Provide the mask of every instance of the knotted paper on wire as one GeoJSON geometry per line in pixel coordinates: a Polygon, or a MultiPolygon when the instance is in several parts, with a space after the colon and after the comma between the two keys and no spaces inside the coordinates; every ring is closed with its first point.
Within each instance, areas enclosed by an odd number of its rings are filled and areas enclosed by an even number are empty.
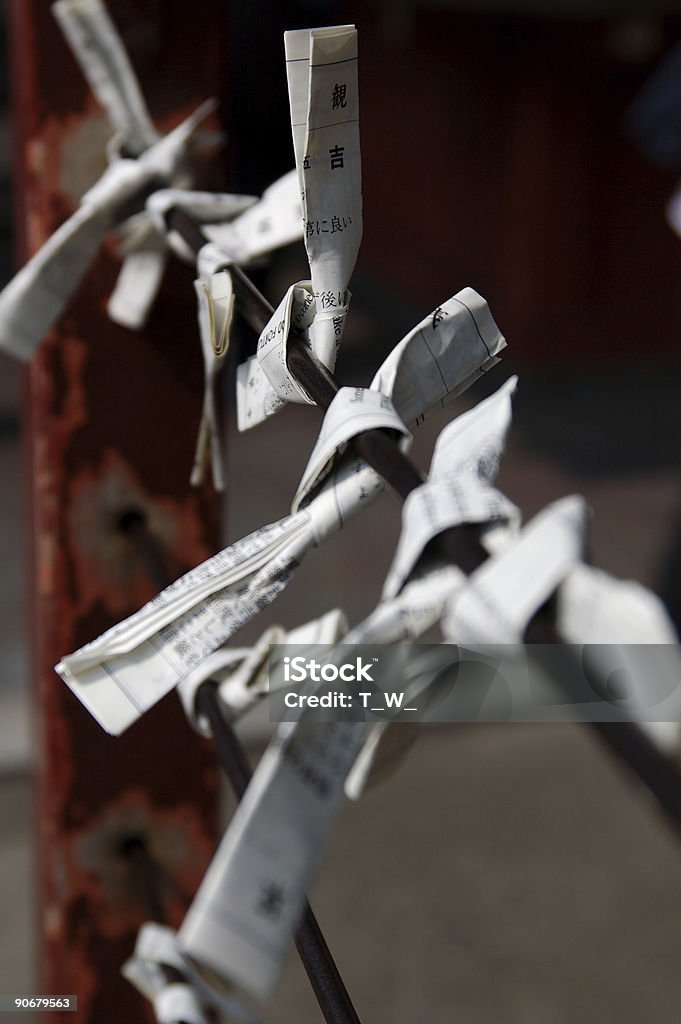
{"type": "Polygon", "coordinates": [[[218,649],[202,661],[178,686],[178,692],[191,723],[202,735],[211,736],[210,724],[197,712],[195,701],[197,689],[209,679],[218,685],[218,696],[223,714],[231,721],[236,721],[270,693],[268,663],[271,645],[305,645],[336,644],[347,631],[347,621],[341,609],[334,609],[319,618],[289,630],[277,625],[268,627],[253,646],[245,648],[226,646],[218,649]]]}
{"type": "Polygon", "coordinates": [[[113,144],[117,150],[125,150],[128,155],[135,157],[158,141],[160,137],[153,124],[135,75],[117,30],[101,0],[56,0],[51,9],[93,93],[104,110],[115,133],[113,144]]]}
{"type": "Polygon", "coordinates": [[[204,367],[204,393],[201,417],[190,481],[195,487],[203,481],[207,465],[210,465],[214,487],[220,491],[224,490],[224,477],[219,425],[216,402],[216,381],[228,354],[229,337],[234,307],[234,297],[231,277],[227,271],[218,270],[206,280],[198,279],[194,283],[198,306],[198,323],[204,367]]]}
{"type": "MultiPolygon", "coordinates": [[[[267,996],[276,983],[293,930],[302,909],[304,893],[317,868],[346,784],[353,796],[358,796],[371,773],[387,772],[404,753],[404,746],[386,750],[382,763],[377,756],[384,729],[365,721],[341,721],[322,725],[304,710],[296,724],[284,723],[257,768],[246,795],[221,844],[179,933],[180,942],[190,955],[257,996],[267,996]],[[263,912],[263,902],[267,893],[277,895],[277,912],[263,912]]],[[[491,490],[509,421],[512,380],[495,395],[448,426],[439,439],[432,465],[433,477],[416,492],[458,479],[461,492],[478,495],[483,465],[485,485],[491,490]]],[[[437,620],[455,593],[465,586],[465,576],[455,567],[441,564],[401,587],[400,592],[384,600],[370,617],[343,637],[340,650],[347,653],[349,644],[385,644],[419,635],[437,620]]],[[[482,511],[472,500],[460,501],[449,525],[464,522],[467,508],[475,508],[473,522],[482,511]]],[[[498,502],[485,506],[490,515],[514,518],[514,506],[498,502]]],[[[394,671],[399,674],[402,647],[386,648],[386,658],[395,657],[394,671]]],[[[413,530],[414,515],[405,520],[406,530],[413,530]]]]}
{"type": "Polygon", "coordinates": [[[98,182],[81,198],[79,207],[20,270],[0,294],[0,347],[22,360],[30,359],[45,335],[59,316],[90,265],[104,235],[121,222],[124,210],[131,201],[138,201],[159,184],[172,182],[185,161],[189,142],[199,125],[215,107],[215,101],[208,101],[163,138],[153,128],[134,75],[117,32],[101,3],[96,0],[62,0],[53,9],[87,78],[111,119],[115,134],[110,151],[110,164],[98,182]]]}
{"type": "MultiPolygon", "coordinates": [[[[319,450],[320,466],[308,466],[304,476],[305,494],[295,495],[294,514],[254,532],[185,575],[136,613],[78,651],[62,659],[56,669],[96,719],[109,732],[120,733],[177,684],[205,657],[226,642],[238,629],[266,607],[283,590],[307,552],[343,526],[345,522],[384,490],[380,478],[361,460],[350,456],[329,462],[327,450],[319,450]]],[[[460,389],[460,380],[469,380],[496,359],[475,333],[449,329],[431,359],[437,359],[442,372],[433,378],[434,391],[419,390],[423,406],[411,408],[419,418],[447,398],[447,388],[460,389]]],[[[408,434],[398,410],[389,411],[390,394],[380,397],[375,419],[361,415],[356,433],[375,424],[381,427],[389,425],[398,434],[408,434]]],[[[412,343],[400,342],[401,359],[414,370],[422,353],[418,336],[411,333],[412,343]]],[[[374,391],[360,391],[367,399],[356,404],[364,412],[377,399],[374,391]]],[[[391,360],[393,385],[401,379],[401,368],[391,360]]],[[[496,330],[494,353],[503,346],[503,338],[496,330]]],[[[358,389],[344,389],[356,397],[358,389]]]]}
{"type": "Polygon", "coordinates": [[[310,279],[291,286],[259,339],[258,353],[239,368],[237,383],[238,429],[243,430],[256,425],[288,401],[305,402],[310,400],[286,371],[286,340],[292,328],[301,333],[316,355],[330,370],[334,368],[350,299],[348,288],[362,236],[362,211],[357,70],[357,34],[353,25],[286,32],[285,42],[292,128],[297,172],[302,201],[304,238],[310,267],[310,279]]]}
{"type": "Polygon", "coordinates": [[[156,923],[147,923],[140,930],[133,955],[120,969],[124,977],[152,1002],[158,1024],[207,1024],[214,1019],[214,1012],[224,1015],[224,1019],[240,1024],[258,1024],[258,1018],[239,1003],[234,997],[219,992],[209,985],[184,954],[172,929],[156,923]],[[169,981],[169,972],[174,979],[169,981]],[[213,1012],[207,1013],[206,1008],[213,1012]]]}

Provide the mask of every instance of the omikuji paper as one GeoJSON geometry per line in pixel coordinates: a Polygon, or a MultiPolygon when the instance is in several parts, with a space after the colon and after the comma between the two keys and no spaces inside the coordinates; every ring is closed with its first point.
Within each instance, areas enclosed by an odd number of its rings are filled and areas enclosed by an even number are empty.
{"type": "Polygon", "coordinates": [[[238,429],[246,431],[277,411],[287,401],[305,402],[310,400],[286,370],[286,340],[292,328],[305,336],[315,354],[330,370],[334,368],[350,300],[349,284],[362,236],[362,210],[357,71],[357,34],[353,25],[286,32],[285,41],[292,129],[302,210],[303,233],[310,269],[310,279],[291,286],[260,337],[257,354],[239,368],[237,386],[238,429]]]}
{"type": "Polygon", "coordinates": [[[21,359],[31,358],[42,339],[60,314],[88,268],[105,233],[116,225],[121,208],[131,200],[141,198],[154,185],[171,179],[192,135],[200,123],[214,108],[214,102],[208,101],[167,135],[145,150],[138,159],[118,158],[110,165],[97,183],[82,197],[79,207],[20,270],[0,294],[0,346],[21,359]]]}
{"type": "Polygon", "coordinates": [[[101,0],[59,0],[50,7],[97,100],[107,113],[108,118],[116,133],[117,144],[136,157],[156,142],[160,137],[153,124],[133,70],[117,30],[101,0]]]}
{"type": "MultiPolygon", "coordinates": [[[[354,797],[360,793],[376,763],[386,725],[360,721],[343,721],[322,725],[303,710],[299,723],[281,725],[277,736],[258,767],[246,795],[221,844],[178,936],[189,954],[260,997],[269,993],[277,980],[309,884],[320,859],[346,784],[354,797]],[[262,907],[265,893],[276,894],[276,907],[271,913],[262,907]]],[[[442,434],[433,460],[434,476],[413,494],[459,478],[461,491],[479,486],[476,469],[486,451],[489,489],[497,469],[510,416],[511,384],[448,426],[442,434]]],[[[417,635],[437,621],[455,594],[466,587],[466,577],[457,567],[442,565],[401,587],[399,593],[381,602],[373,614],[341,640],[343,651],[351,644],[386,644],[417,635]]],[[[397,748],[389,752],[383,767],[400,756],[397,748]]],[[[507,515],[514,516],[514,507],[507,502],[507,515]]],[[[492,514],[501,515],[499,499],[492,514]]]]}
{"type": "MultiPolygon", "coordinates": [[[[251,534],[187,574],[134,615],[77,652],[62,659],[57,670],[102,726],[110,732],[120,733],[187,675],[199,660],[219,647],[281,592],[308,551],[338,529],[384,490],[379,477],[361,459],[347,455],[334,462],[325,444],[317,450],[318,463],[306,467],[303,489],[294,498],[295,514],[251,534]]],[[[433,380],[433,391],[422,385],[418,394],[421,405],[409,404],[420,419],[445,398],[447,385],[459,390],[460,380],[476,377],[490,361],[488,349],[476,335],[464,329],[459,337],[454,318],[437,326],[441,334],[436,349],[441,372],[436,376],[424,375],[424,381],[433,380]]],[[[363,389],[346,389],[355,400],[342,405],[343,415],[352,421],[356,407],[355,433],[374,426],[391,428],[397,435],[409,434],[398,411],[393,408],[390,394],[365,393],[363,389]]],[[[411,333],[399,346],[401,360],[417,365],[410,346],[421,348],[418,334],[411,333]]],[[[385,387],[401,379],[401,363],[391,358],[391,376],[384,374],[385,387]]],[[[347,440],[354,427],[338,423],[333,427],[347,440]]],[[[497,330],[497,349],[504,342],[497,330]]]]}

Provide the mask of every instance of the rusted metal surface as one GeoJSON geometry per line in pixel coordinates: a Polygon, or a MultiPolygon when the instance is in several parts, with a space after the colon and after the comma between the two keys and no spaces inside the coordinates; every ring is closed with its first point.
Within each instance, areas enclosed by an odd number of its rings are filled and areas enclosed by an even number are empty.
{"type": "MultiPolygon", "coordinates": [[[[79,1021],[147,1020],[148,1012],[137,992],[118,974],[141,924],[151,912],[128,848],[141,839],[158,865],[159,892],[170,924],[178,923],[215,847],[217,774],[213,752],[189,730],[174,694],[119,739],[106,736],[52,671],[56,661],[136,609],[155,594],[154,571],[129,522],[151,532],[157,570],[174,577],[213,553],[218,539],[218,511],[214,493],[189,489],[188,480],[200,410],[202,381],[190,271],[176,267],[168,274],[147,331],[137,335],[108,322],[103,308],[119,266],[112,243],[106,242],[81,287],[27,371],[25,426],[32,529],[32,635],[37,712],[38,775],[36,813],[39,842],[39,991],[79,995],[79,1021]]],[[[101,172],[107,127],[51,17],[49,0],[12,0],[12,39],[20,259],[34,251],[72,210],[77,197],[101,172]]],[[[110,0],[108,7],[125,40],[157,124],[166,130],[206,97],[219,91],[224,57],[224,3],[206,0],[197,19],[194,8],[175,0],[110,0]]]]}

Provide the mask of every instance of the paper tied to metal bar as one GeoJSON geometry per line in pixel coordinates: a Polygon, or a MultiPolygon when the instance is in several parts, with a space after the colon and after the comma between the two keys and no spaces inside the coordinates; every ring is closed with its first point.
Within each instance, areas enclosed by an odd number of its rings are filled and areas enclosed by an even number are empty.
{"type": "Polygon", "coordinates": [[[121,974],[152,1003],[158,1024],[208,1024],[213,1018],[213,1012],[218,1012],[231,1022],[242,1024],[258,1024],[259,1019],[232,996],[218,991],[205,980],[184,954],[173,929],[154,923],[147,923],[139,931],[133,956],[122,965],[121,974]]]}
{"type": "MultiPolygon", "coordinates": [[[[303,907],[305,892],[315,875],[342,798],[345,783],[371,735],[370,722],[352,719],[352,712],[339,711],[339,720],[322,724],[305,709],[296,723],[282,723],[262,758],[207,871],[177,936],[183,949],[196,961],[258,998],[267,998],[275,987],[303,907]]],[[[422,582],[421,598],[430,604],[437,589],[440,608],[459,581],[456,569],[442,568],[422,582]]],[[[387,678],[401,679],[404,666],[405,645],[386,645],[384,657],[387,678]]],[[[408,586],[396,601],[407,601],[408,586]]],[[[383,768],[392,768],[395,760],[387,758],[383,768]]],[[[367,775],[371,766],[359,764],[367,775]]],[[[341,642],[345,651],[350,635],[341,642]]]]}
{"type": "Polygon", "coordinates": [[[485,300],[472,289],[466,288],[440,306],[441,316],[429,315],[400,341],[375,374],[369,389],[341,388],[326,413],[320,434],[293,501],[293,511],[304,508],[326,478],[337,480],[333,496],[337,501],[337,515],[343,520],[344,504],[339,498],[352,479],[352,490],[369,493],[383,488],[383,480],[361,459],[346,452],[348,439],[373,427],[387,428],[404,435],[399,443],[401,447],[408,448],[411,438],[408,430],[420,426],[435,409],[445,407],[478,377],[496,364],[506,343],[491,315],[485,300]]]}
{"type": "Polygon", "coordinates": [[[372,382],[372,387],[391,395],[396,408],[406,423],[418,425],[422,406],[434,394],[439,394],[437,404],[443,409],[483,374],[497,364],[506,342],[494,320],[486,300],[472,288],[466,287],[439,306],[427,316],[393,349],[372,382]],[[471,353],[476,353],[476,359],[471,359],[471,353]]]}
{"type": "MultiPolygon", "coordinates": [[[[412,430],[421,425],[435,409],[445,407],[478,377],[496,364],[506,343],[491,315],[485,300],[471,288],[466,288],[439,307],[440,316],[429,315],[399,342],[375,374],[369,389],[341,388],[327,411],[320,434],[293,501],[293,511],[304,507],[324,479],[340,467],[354,474],[355,484],[367,491],[383,487],[380,477],[362,460],[346,453],[347,440],[372,426],[400,431],[399,419],[412,430]]],[[[494,410],[503,416],[505,392],[490,407],[489,414],[477,413],[472,422],[486,424],[494,410]]],[[[415,548],[410,529],[407,551],[412,552],[410,564],[401,570],[406,579],[420,552],[415,548]]],[[[399,443],[404,450],[409,447],[411,436],[402,428],[403,437],[399,443]]],[[[495,506],[508,511],[510,504],[499,498],[495,506]]],[[[489,452],[483,464],[492,473],[489,452]]],[[[510,396],[505,407],[510,418],[510,396]]],[[[475,456],[468,454],[468,462],[473,465],[475,456]]],[[[440,463],[447,466],[448,458],[441,458],[440,463]]],[[[451,426],[454,431],[468,428],[451,426]]],[[[492,433],[486,443],[492,445],[492,433]]]]}
{"type": "MultiPolygon", "coordinates": [[[[638,721],[664,749],[674,749],[679,742],[678,681],[681,676],[681,658],[674,630],[659,599],[639,584],[619,581],[581,562],[587,521],[584,499],[572,495],[548,506],[526,526],[518,538],[507,535],[497,554],[476,571],[450,601],[442,622],[444,636],[453,643],[467,645],[515,645],[515,658],[506,670],[512,673],[516,662],[521,673],[545,675],[547,665],[530,658],[530,650],[522,648],[522,639],[530,619],[546,601],[556,595],[556,633],[565,642],[583,647],[582,661],[590,667],[589,675],[596,681],[592,700],[612,703],[638,721]]],[[[530,706],[528,710],[533,716],[537,709],[530,706]]]]}
{"type": "MultiPolygon", "coordinates": [[[[107,312],[113,321],[130,329],[139,330],[145,326],[159,287],[169,251],[193,265],[197,257],[178,233],[169,229],[165,217],[171,209],[181,209],[199,223],[209,218],[213,221],[234,219],[258,202],[256,196],[193,191],[176,187],[156,190],[147,199],[143,211],[128,218],[119,229],[121,237],[120,250],[125,258],[114,289],[108,301],[107,312]]],[[[208,277],[207,270],[199,267],[199,276],[208,277]]]]}
{"type": "MultiPolygon", "coordinates": [[[[182,944],[193,957],[259,997],[269,994],[277,981],[292,934],[302,908],[305,890],[313,877],[344,792],[356,799],[371,779],[378,779],[396,768],[415,737],[415,730],[403,723],[391,730],[365,721],[342,721],[322,725],[305,709],[296,724],[283,723],[255,772],[246,796],[221,843],[178,935],[182,944]],[[270,915],[260,912],[264,893],[277,893],[278,913],[270,915]]],[[[394,596],[385,597],[372,614],[341,639],[341,645],[386,644],[386,658],[395,657],[387,677],[400,680],[402,648],[395,642],[414,639],[439,620],[454,595],[466,587],[466,578],[458,568],[441,564],[424,569],[415,557],[409,578],[394,596]]],[[[510,396],[515,383],[512,379],[491,397],[443,430],[432,462],[435,475],[450,480],[469,477],[482,471],[490,481],[496,472],[510,418],[510,396]]],[[[483,506],[487,514],[515,516],[514,506],[496,501],[483,506]]],[[[321,443],[318,465],[324,465],[326,451],[333,449],[334,429],[329,427],[327,444],[321,443]]],[[[428,687],[430,675],[414,679],[415,687],[428,687]]],[[[400,375],[397,363],[392,382],[400,375]]]]}
{"type": "Polygon", "coordinates": [[[586,503],[582,497],[573,495],[554,502],[541,512],[498,554],[487,561],[469,577],[466,587],[454,597],[443,619],[443,632],[447,640],[459,644],[521,644],[526,626],[533,615],[554,593],[573,568],[581,561],[584,547],[587,517],[586,503]]]}
{"type": "MultiPolygon", "coordinates": [[[[224,490],[224,481],[215,392],[217,377],[224,364],[228,350],[234,305],[232,280],[227,267],[232,263],[247,262],[293,240],[293,223],[300,224],[290,214],[293,201],[300,205],[293,172],[276,182],[258,202],[257,197],[166,189],[153,193],[147,200],[147,209],[159,239],[164,238],[179,257],[197,265],[199,278],[195,283],[199,308],[199,327],[204,370],[204,393],[202,414],[190,482],[195,487],[203,481],[206,467],[210,462],[213,483],[217,490],[224,490]],[[196,255],[177,232],[167,226],[167,214],[174,209],[187,213],[200,225],[206,237],[216,237],[217,232],[223,231],[223,242],[210,241],[196,255]]],[[[150,294],[143,273],[135,273],[127,280],[124,268],[111,301],[121,300],[124,310],[142,312],[146,319],[145,297],[150,294]]]]}
{"type": "Polygon", "coordinates": [[[361,723],[308,724],[302,720],[294,727],[282,724],[264,754],[207,871],[177,936],[183,949],[194,959],[258,998],[266,998],[273,989],[302,911],[304,891],[320,860],[325,840],[343,795],[342,780],[358,754],[367,731],[361,723]]]}
{"type": "MultiPolygon", "coordinates": [[[[402,509],[402,528],[395,556],[383,589],[383,598],[371,616],[347,635],[345,643],[389,643],[419,636],[439,620],[446,606],[466,581],[464,574],[455,567],[443,565],[441,558],[430,559],[429,570],[421,563],[429,542],[445,530],[463,524],[480,524],[483,543],[487,528],[504,528],[507,533],[516,529],[520,519],[519,510],[493,487],[511,420],[511,398],[518,379],[512,376],[497,392],[451,422],[441,433],[436,443],[427,481],[408,496],[402,509]]],[[[383,779],[399,765],[416,738],[417,728],[383,722],[373,724],[345,785],[345,793],[352,799],[357,799],[370,783],[383,779]]]]}
{"type": "Polygon", "coordinates": [[[197,261],[200,273],[233,264],[245,265],[256,262],[273,252],[302,239],[301,208],[296,173],[293,169],[263,190],[262,196],[242,196],[229,193],[208,193],[187,188],[162,188],[147,199],[145,221],[158,245],[169,246],[178,257],[188,263],[197,261]],[[173,209],[186,213],[199,224],[208,241],[198,255],[167,222],[168,214],[173,209]]]}
{"type": "Polygon", "coordinates": [[[257,354],[238,367],[237,374],[237,424],[240,432],[256,425],[290,401],[301,403],[313,404],[311,399],[289,371],[286,363],[288,338],[294,331],[308,342],[306,332],[314,318],[314,299],[310,282],[300,282],[289,288],[258,340],[257,354]]]}
{"type": "Polygon", "coordinates": [[[269,679],[268,662],[271,645],[335,644],[347,630],[347,621],[341,609],[334,609],[321,617],[289,630],[277,625],[267,628],[253,646],[244,648],[226,647],[220,648],[204,659],[178,686],[178,692],[189,720],[197,731],[206,736],[211,736],[210,724],[196,709],[196,692],[205,681],[212,681],[217,687],[218,697],[223,713],[229,721],[237,721],[269,693],[269,679]]]}
{"type": "MultiPolygon", "coordinates": [[[[307,889],[316,872],[343,796],[344,784],[358,760],[363,785],[375,759],[375,748],[368,751],[369,762],[362,762],[363,749],[372,736],[370,722],[352,719],[352,712],[339,711],[339,721],[321,724],[305,709],[296,723],[282,723],[259,763],[243,799],[218,848],[177,936],[190,957],[258,998],[268,997],[277,983],[294,930],[300,918],[307,889]]],[[[424,603],[442,608],[459,580],[457,571],[448,567],[437,570],[426,580],[420,581],[420,593],[408,586],[396,600],[388,624],[395,630],[399,605],[424,603]]],[[[384,657],[388,679],[401,679],[405,645],[386,645],[384,657]]],[[[367,642],[382,642],[390,630],[383,631],[375,620],[373,627],[367,624],[361,632],[367,642]]],[[[391,751],[382,765],[375,761],[376,771],[393,769],[399,753],[391,751]]],[[[341,641],[344,652],[353,635],[361,635],[358,629],[341,641]]]]}
{"type": "MultiPolygon", "coordinates": [[[[441,565],[416,574],[393,598],[383,598],[371,614],[362,622],[349,631],[343,640],[344,645],[379,644],[398,643],[417,639],[438,622],[448,602],[466,578],[455,566],[441,565]]],[[[370,786],[382,781],[398,769],[421,732],[420,725],[401,722],[397,725],[386,722],[373,722],[365,731],[365,736],[356,758],[344,780],[345,795],[352,800],[358,800],[370,786]]]]}
{"type": "Polygon", "coordinates": [[[241,431],[257,425],[288,401],[310,401],[286,370],[285,344],[290,324],[303,333],[316,356],[330,369],[334,368],[350,300],[349,283],[355,264],[362,234],[362,211],[357,70],[357,34],[353,25],[285,32],[286,61],[293,139],[300,194],[302,198],[302,221],[311,280],[293,285],[261,335],[257,354],[239,368],[237,379],[238,426],[241,431]],[[281,351],[273,358],[272,348],[276,343],[281,351]]]}
{"type": "MultiPolygon", "coordinates": [[[[146,199],[145,208],[151,223],[159,238],[164,241],[176,256],[184,262],[194,265],[197,259],[196,251],[168,223],[168,214],[173,210],[180,210],[192,218],[204,232],[207,224],[221,222],[230,223],[259,202],[257,196],[209,192],[175,188],[157,190],[146,199]]],[[[230,262],[225,258],[224,265],[230,262]]]]}
{"type": "Polygon", "coordinates": [[[114,140],[115,148],[135,157],[157,142],[160,137],[154,126],[133,70],[117,30],[101,0],[56,0],[51,9],[95,97],[104,110],[115,132],[114,140]]]}
{"type": "MultiPolygon", "coordinates": [[[[307,553],[383,492],[384,484],[363,461],[346,453],[304,499],[306,504],[291,515],[250,534],[186,574],[133,615],[60,662],[56,670],[105,730],[118,735],[192,671],[200,661],[226,642],[239,628],[270,604],[286,586],[307,553]]],[[[490,362],[488,344],[464,327],[460,333],[452,329],[428,357],[441,368],[437,375],[424,372],[424,379],[432,381],[433,391],[419,387],[419,403],[408,406],[418,419],[425,417],[432,408],[447,401],[447,388],[460,390],[462,378],[470,380],[490,362]]],[[[418,334],[413,333],[399,345],[400,356],[396,363],[389,355],[393,371],[389,379],[382,367],[378,374],[387,389],[398,384],[406,372],[414,372],[425,356],[418,334]]],[[[403,434],[405,430],[398,408],[390,415],[393,428],[403,434]]],[[[307,466],[306,478],[319,479],[322,467],[307,466]]],[[[385,424],[386,408],[376,411],[381,425],[385,424]]],[[[325,451],[319,451],[320,463],[328,464],[325,451]]],[[[499,348],[504,343],[497,331],[494,344],[499,348]]],[[[357,429],[365,429],[367,423],[363,418],[357,429]]]]}
{"type": "MultiPolygon", "coordinates": [[[[153,124],[134,72],[117,29],[100,0],[60,0],[53,8],[56,18],[96,98],[105,111],[115,133],[108,146],[110,161],[123,157],[137,157],[161,138],[153,124]]],[[[163,234],[157,231],[147,210],[130,217],[121,225],[123,264],[107,307],[111,320],[132,329],[142,329],[158,291],[167,260],[166,245],[163,234]]],[[[170,180],[177,186],[190,187],[193,176],[189,163],[183,160],[170,180]]]]}
{"type": "Polygon", "coordinates": [[[651,719],[659,712],[661,721],[642,721],[641,725],[665,752],[678,755],[681,737],[677,706],[666,702],[671,695],[676,694],[681,674],[681,655],[676,632],[663,603],[653,592],[635,581],[617,579],[592,566],[578,565],[570,572],[557,591],[557,625],[566,642],[588,645],[588,656],[599,678],[616,680],[620,690],[618,699],[615,692],[605,695],[619,700],[621,706],[632,711],[646,709],[651,719]]]}
{"type": "Polygon", "coordinates": [[[295,168],[272,183],[263,193],[260,199],[233,220],[205,223],[202,227],[209,242],[198,258],[219,260],[221,266],[231,263],[242,266],[255,263],[277,250],[300,240],[303,234],[300,196],[295,168]]]}
{"type": "Polygon", "coordinates": [[[205,279],[197,279],[194,283],[198,306],[198,324],[204,368],[204,391],[201,416],[190,482],[195,487],[203,482],[207,463],[211,468],[213,484],[218,491],[224,490],[223,460],[220,439],[220,430],[216,402],[216,381],[228,354],[230,331],[234,308],[234,296],[231,277],[226,270],[218,270],[205,279]]]}
{"type": "MultiPolygon", "coordinates": [[[[343,464],[343,456],[352,437],[369,430],[384,429],[392,433],[398,446],[404,450],[410,446],[412,436],[402,421],[388,396],[372,389],[344,387],[338,391],[326,412],[317,441],[303,474],[292,505],[294,511],[308,504],[311,497],[336,466],[343,464]]],[[[364,473],[371,472],[377,483],[381,483],[374,471],[364,466],[364,473]]]]}
{"type": "Polygon", "coordinates": [[[77,209],[16,274],[0,294],[0,347],[21,359],[29,359],[61,313],[92,262],[103,236],[121,223],[131,202],[140,202],[153,187],[172,181],[185,160],[188,144],[199,125],[215,108],[215,101],[209,100],[162,138],[149,132],[148,115],[138,109],[141,98],[121,43],[101,4],[85,0],[63,0],[55,9],[62,27],[69,26],[69,41],[76,46],[76,54],[89,79],[98,79],[98,95],[118,93],[120,100],[119,108],[109,99],[105,110],[113,115],[118,140],[126,123],[133,140],[131,147],[146,146],[135,156],[115,156],[97,183],[83,195],[77,209]],[[99,60],[101,76],[92,69],[99,60]]]}
{"type": "Polygon", "coordinates": [[[187,676],[190,671],[269,604],[287,584],[314,539],[310,531],[310,513],[289,516],[256,531],[222,551],[183,576],[144,607],[78,651],[63,658],[56,669],[92,715],[109,732],[118,735],[187,676]]]}
{"type": "Polygon", "coordinates": [[[499,522],[515,526],[520,522],[520,511],[493,486],[500,462],[511,417],[511,398],[518,379],[512,376],[496,393],[456,419],[445,428],[438,439],[430,468],[428,481],[407,497],[402,510],[402,528],[395,556],[384,586],[384,597],[394,597],[409,577],[429,542],[447,529],[463,524],[478,524],[482,527],[499,522]]]}
{"type": "MultiPolygon", "coordinates": [[[[373,378],[371,389],[389,395],[401,419],[410,426],[418,426],[425,413],[436,407],[444,408],[484,373],[496,365],[506,342],[491,314],[486,300],[473,289],[468,286],[450,298],[416,325],[392,351],[373,378]]],[[[288,370],[286,344],[292,327],[299,328],[310,322],[311,298],[309,290],[302,289],[296,294],[290,290],[260,338],[257,358],[264,369],[264,376],[250,374],[255,364],[252,360],[240,368],[243,372],[237,381],[238,415],[248,427],[253,416],[258,423],[258,410],[275,409],[288,400],[310,402],[303,389],[288,370]],[[264,393],[260,387],[265,376],[268,382],[264,393]]]]}
{"type": "Polygon", "coordinates": [[[129,219],[122,227],[123,240],[121,248],[127,257],[108,306],[109,315],[116,321],[136,330],[144,326],[157,291],[160,274],[156,266],[163,268],[168,249],[185,262],[196,263],[199,276],[206,277],[215,271],[231,265],[250,265],[262,260],[276,250],[302,238],[301,205],[296,173],[294,169],[280,178],[265,190],[261,197],[196,191],[181,188],[163,189],[153,193],[147,200],[145,211],[129,219]],[[198,224],[208,241],[196,255],[179,233],[168,227],[167,216],[173,208],[185,212],[198,224]]]}

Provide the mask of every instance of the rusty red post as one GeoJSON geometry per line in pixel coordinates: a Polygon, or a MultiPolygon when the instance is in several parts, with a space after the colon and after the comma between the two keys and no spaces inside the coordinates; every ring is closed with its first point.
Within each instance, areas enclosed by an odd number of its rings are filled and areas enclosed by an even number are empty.
{"type": "MultiPolygon", "coordinates": [[[[54,674],[54,662],[132,612],[157,591],[139,545],[124,527],[133,520],[149,531],[173,578],[209,556],[218,542],[218,509],[214,493],[191,490],[188,481],[201,405],[202,374],[190,270],[176,267],[168,274],[146,333],[136,335],[107,321],[104,307],[119,263],[108,240],[67,310],[28,369],[25,413],[26,477],[30,499],[32,580],[30,598],[36,704],[39,956],[38,992],[79,996],[78,1021],[101,1023],[149,1019],[149,1009],[118,971],[132,949],[137,929],[152,914],[133,861],[124,851],[144,845],[158,866],[159,892],[169,923],[178,924],[213,852],[216,836],[217,767],[210,747],[189,730],[174,694],[121,738],[107,737],[54,674]]],[[[101,171],[108,128],[53,20],[48,0],[11,0],[19,254],[22,261],[50,235],[101,171]]],[[[221,85],[225,50],[223,0],[208,0],[197,9],[176,0],[113,0],[107,5],[127,45],[158,127],[166,131],[221,85]]]]}

